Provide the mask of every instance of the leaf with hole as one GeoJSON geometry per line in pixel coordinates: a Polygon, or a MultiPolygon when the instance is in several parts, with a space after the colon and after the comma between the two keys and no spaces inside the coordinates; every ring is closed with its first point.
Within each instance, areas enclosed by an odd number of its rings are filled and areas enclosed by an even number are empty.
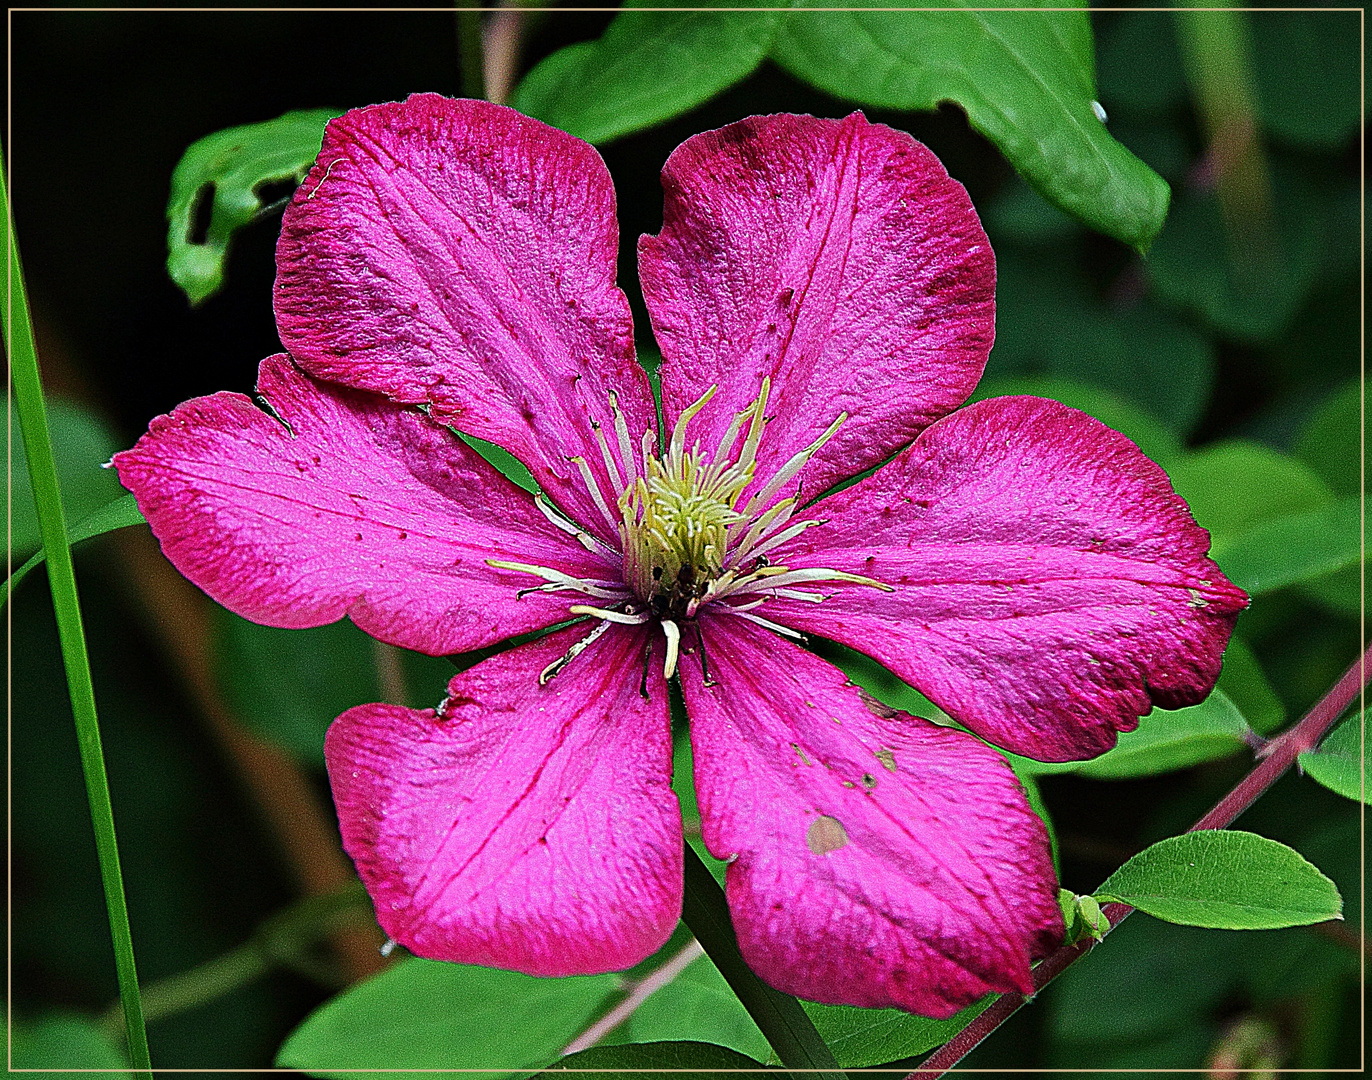
{"type": "Polygon", "coordinates": [[[1251,833],[1223,829],[1188,833],[1159,842],[1137,854],[1110,876],[1094,894],[1099,901],[1121,901],[1167,922],[1217,929],[1271,929],[1322,922],[1341,917],[1342,901],[1335,884],[1297,852],[1283,844],[1251,833]]]}
{"type": "Polygon", "coordinates": [[[1300,753],[1298,760],[1301,768],[1312,778],[1327,788],[1353,800],[1367,802],[1372,794],[1372,777],[1369,773],[1369,761],[1364,749],[1364,729],[1367,713],[1349,718],[1332,731],[1317,749],[1300,753]]]}
{"type": "Polygon", "coordinates": [[[600,143],[678,116],[749,75],[767,54],[779,16],[775,10],[701,10],[702,4],[690,10],[634,10],[648,5],[631,1],[622,9],[599,39],[567,46],[543,60],[523,79],[510,103],[520,111],[593,143],[600,143]]]}
{"type": "Polygon", "coordinates": [[[270,121],[221,130],[196,141],[186,150],[174,171],[166,214],[168,221],[168,273],[194,305],[214,295],[223,285],[227,252],[234,234],[289,198],[301,182],[318,155],[326,122],[341,113],[337,110],[292,111],[270,121]]]}
{"type": "MultiPolygon", "coordinates": [[[[780,23],[771,57],[796,76],[835,96],[869,106],[926,111],[950,100],[964,109],[972,126],[990,139],[1037,192],[1093,228],[1144,251],[1163,226],[1170,197],[1168,184],[1112,137],[1097,113],[1092,39],[1087,10],[977,10],[951,3],[946,10],[810,10],[790,14],[780,23]]],[[[832,8],[826,0],[801,0],[797,8],[832,8]]]]}
{"type": "Polygon", "coordinates": [[[511,972],[410,958],[327,1001],[295,1029],[278,1052],[275,1064],[320,1076],[346,1078],[352,1070],[432,1070],[435,1079],[454,1069],[479,1069],[487,1080],[529,1073],[556,1059],[562,1048],[594,1020],[620,983],[616,975],[544,979],[511,972]]]}

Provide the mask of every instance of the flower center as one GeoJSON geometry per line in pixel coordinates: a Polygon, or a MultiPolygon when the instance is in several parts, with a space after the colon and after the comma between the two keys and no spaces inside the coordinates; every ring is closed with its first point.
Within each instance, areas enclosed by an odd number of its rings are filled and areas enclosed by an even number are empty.
{"type": "Polygon", "coordinates": [[[825,568],[798,569],[771,565],[767,555],[821,520],[792,521],[800,493],[777,499],[847,418],[841,413],[819,438],[788,460],[764,485],[754,484],[758,452],[768,421],[765,415],[771,382],[764,378],[758,398],[734,418],[712,455],[702,450],[698,441],[687,449],[687,426],[716,393],[714,386],[680,415],[664,453],[655,454],[653,432],[645,432],[638,459],[632,453],[627,426],[612,394],[610,403],[619,455],[618,462],[599,423],[593,424],[608,476],[619,494],[613,511],[585,459],[573,458],[606,524],[619,536],[619,549],[614,550],[558,513],[540,495],[538,505],[554,524],[621,566],[621,582],[576,579],[549,568],[489,559],[492,566],[538,575],[546,582],[527,591],[577,592],[600,600],[598,605],[573,604],[569,612],[599,618],[602,624],[540,677],[544,683],[613,623],[638,624],[657,619],[667,640],[666,677],[671,678],[678,660],[681,623],[694,619],[702,606],[752,621],[799,640],[802,635],[753,613],[772,597],[822,603],[827,594],[794,588],[804,583],[827,582],[867,585],[889,591],[890,587],[873,579],[825,568]]]}

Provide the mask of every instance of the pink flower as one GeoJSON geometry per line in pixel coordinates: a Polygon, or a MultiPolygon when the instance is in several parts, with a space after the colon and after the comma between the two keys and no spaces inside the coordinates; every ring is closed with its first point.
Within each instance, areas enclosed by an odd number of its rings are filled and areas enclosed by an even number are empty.
{"type": "Polygon", "coordinates": [[[1031,990],[1030,963],[1062,936],[1046,833],[1002,757],[970,734],[878,708],[797,641],[819,634],[872,655],[985,740],[1045,760],[1099,755],[1151,707],[1193,704],[1209,692],[1243,594],[1206,557],[1208,540],[1162,472],[1121,435],[1054,401],[1005,397],[956,410],[977,383],[993,338],[994,257],[965,192],[920,143],[855,114],[841,121],[786,115],[754,118],[688,139],[667,161],[665,228],[638,245],[643,292],[662,352],[662,454],[649,382],[634,359],[630,307],[613,280],[618,242],[610,177],[589,145],[503,107],[422,95],[350,113],[329,125],[318,161],[287,212],[278,249],[276,316],[287,354],[263,361],[258,387],[267,409],[227,392],[183,404],[115,461],[171,561],[221,604],[260,623],[307,628],[347,616],[378,639],[436,655],[477,649],[581,615],[585,620],[494,656],[455,677],[437,710],[363,704],[337,718],[325,748],[344,839],[389,934],[419,955],[558,976],[626,968],[662,946],[681,913],[683,838],[671,773],[668,677],[678,675],[689,716],[704,843],[729,864],[726,892],[744,957],[774,987],[814,1000],[947,1015],[988,991],[1031,990]],[[448,429],[499,443],[526,464],[546,495],[532,499],[491,468],[448,429]],[[836,484],[880,464],[874,475],[809,504],[836,484]]]}

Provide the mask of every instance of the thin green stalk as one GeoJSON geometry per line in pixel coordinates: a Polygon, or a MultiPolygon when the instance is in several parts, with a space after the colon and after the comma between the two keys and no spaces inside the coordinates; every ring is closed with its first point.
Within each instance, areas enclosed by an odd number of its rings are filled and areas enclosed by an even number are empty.
{"type": "MultiPolygon", "coordinates": [[[[264,921],[246,942],[191,969],[153,982],[144,988],[145,1019],[153,1021],[208,1004],[251,983],[280,966],[299,971],[307,966],[308,949],[347,922],[374,923],[370,902],[359,881],[333,893],[300,900],[264,921]]],[[[112,1038],[124,1027],[124,1015],[118,1001],[104,1014],[100,1025],[112,1038]]]]}
{"type": "Polygon", "coordinates": [[[1190,0],[1174,0],[1178,37],[1191,90],[1209,141],[1210,158],[1234,265],[1242,281],[1270,272],[1275,253],[1273,197],[1271,178],[1261,139],[1248,13],[1237,10],[1191,10],[1190,0]]]}
{"type": "MultiPolygon", "coordinates": [[[[126,1017],[127,1044],[133,1068],[151,1080],[151,1069],[110,798],[97,717],[95,700],[70,547],[51,442],[48,430],[40,376],[18,250],[8,200],[8,185],[0,178],[0,201],[4,202],[8,274],[3,315],[13,390],[48,567],[49,577],[104,890],[121,999],[126,1017]]],[[[0,175],[6,171],[0,155],[0,175]]]]}
{"type": "Polygon", "coordinates": [[[800,1069],[831,1070],[812,1074],[816,1080],[845,1080],[836,1060],[797,999],[776,990],[764,983],[747,965],[740,953],[723,891],[690,845],[685,845],[685,891],[682,918],[767,1039],[784,1066],[800,1069]]]}
{"type": "Polygon", "coordinates": [[[485,99],[486,93],[480,0],[457,0],[457,30],[461,84],[463,95],[473,99],[485,99]]]}

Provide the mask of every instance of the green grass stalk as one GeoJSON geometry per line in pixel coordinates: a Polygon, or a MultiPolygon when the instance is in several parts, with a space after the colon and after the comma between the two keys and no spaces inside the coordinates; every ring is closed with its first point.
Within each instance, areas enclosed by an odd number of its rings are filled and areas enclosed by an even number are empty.
{"type": "MultiPolygon", "coordinates": [[[[151,1068],[109,791],[98,724],[95,699],[69,541],[47,420],[34,340],[8,197],[8,184],[0,178],[0,199],[4,204],[4,224],[8,263],[7,285],[3,314],[12,385],[44,547],[47,554],[48,572],[94,832],[110,928],[131,1064],[144,1077],[151,1080],[151,1068]]],[[[5,174],[4,163],[0,156],[0,174],[5,174]]]]}

